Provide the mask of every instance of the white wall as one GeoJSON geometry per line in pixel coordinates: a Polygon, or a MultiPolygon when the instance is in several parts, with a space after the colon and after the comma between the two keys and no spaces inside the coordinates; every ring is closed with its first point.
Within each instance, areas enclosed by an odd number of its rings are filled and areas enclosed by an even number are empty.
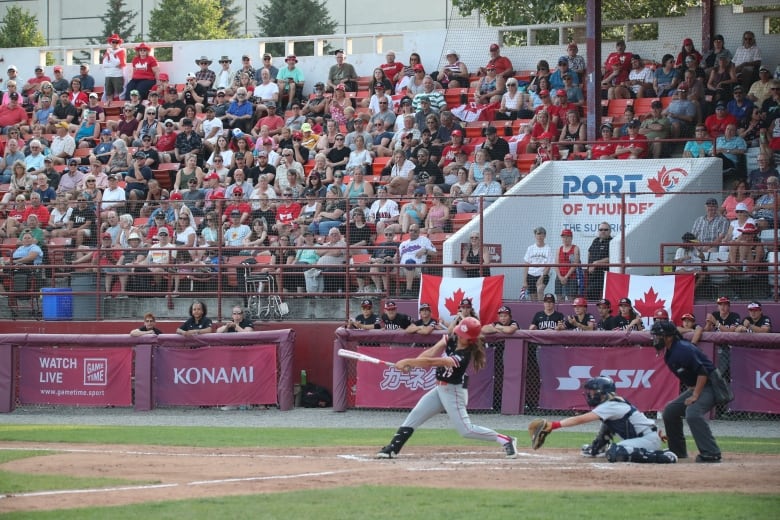
{"type": "MultiPolygon", "coordinates": [[[[659,244],[663,242],[680,242],[683,233],[690,230],[695,219],[702,214],[707,194],[686,195],[686,193],[720,191],[722,183],[720,159],[692,159],[577,161],[548,162],[535,170],[507,194],[516,196],[501,199],[486,209],[482,226],[483,243],[502,243],[503,264],[522,264],[527,247],[534,243],[533,229],[541,225],[547,232],[547,243],[556,252],[561,243],[560,233],[563,228],[573,229],[574,243],[581,248],[583,261],[587,261],[587,250],[597,233],[598,223],[608,222],[613,229],[610,262],[620,262],[620,194],[627,194],[628,211],[625,217],[625,252],[627,261],[638,263],[659,263],[659,244]],[[666,186],[666,192],[657,197],[652,190],[654,181],[666,186]]],[[[447,264],[460,259],[460,243],[467,243],[470,231],[480,231],[480,219],[474,219],[443,244],[443,262],[447,264]]],[[[516,299],[522,286],[519,268],[491,268],[491,274],[505,274],[504,294],[506,298],[516,299]]],[[[659,274],[656,268],[631,268],[633,274],[659,274]]],[[[445,268],[444,276],[462,276],[462,270],[445,268]]]]}

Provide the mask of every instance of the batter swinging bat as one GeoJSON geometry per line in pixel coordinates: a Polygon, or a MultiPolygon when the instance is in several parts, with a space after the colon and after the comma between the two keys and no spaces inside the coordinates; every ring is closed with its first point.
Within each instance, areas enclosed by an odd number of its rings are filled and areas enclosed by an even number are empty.
{"type": "Polygon", "coordinates": [[[352,359],[359,361],[367,362],[375,364],[384,364],[388,366],[395,366],[395,363],[383,360],[370,356],[353,351],[345,349],[339,349],[338,354],[341,357],[352,359]]]}

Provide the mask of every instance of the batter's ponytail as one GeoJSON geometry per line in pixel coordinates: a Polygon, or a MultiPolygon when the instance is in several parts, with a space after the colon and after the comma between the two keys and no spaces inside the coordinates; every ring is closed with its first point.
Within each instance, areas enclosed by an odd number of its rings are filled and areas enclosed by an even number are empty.
{"type": "Polygon", "coordinates": [[[469,342],[469,349],[472,353],[474,370],[478,371],[485,367],[486,361],[484,338],[481,334],[477,339],[469,342]]]}

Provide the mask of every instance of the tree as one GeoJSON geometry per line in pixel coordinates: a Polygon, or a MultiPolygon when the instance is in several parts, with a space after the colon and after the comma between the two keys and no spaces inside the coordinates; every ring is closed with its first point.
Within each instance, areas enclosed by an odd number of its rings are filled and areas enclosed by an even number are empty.
{"type": "Polygon", "coordinates": [[[105,43],[108,37],[116,32],[124,41],[131,41],[135,30],[135,25],[134,21],[137,15],[135,11],[125,9],[125,0],[109,0],[105,14],[102,18],[103,26],[100,36],[89,38],[89,43],[94,44],[101,44],[105,43]]]}
{"type": "Polygon", "coordinates": [[[237,19],[240,12],[239,8],[234,6],[234,0],[218,0],[221,7],[222,15],[221,20],[229,38],[237,38],[245,34],[241,26],[241,20],[237,19]]]}
{"type": "Polygon", "coordinates": [[[8,8],[4,17],[0,22],[0,48],[33,47],[42,47],[46,45],[46,40],[41,32],[38,28],[38,23],[37,16],[16,6],[13,6],[8,8]]]}
{"type": "MultiPolygon", "coordinates": [[[[272,37],[316,35],[321,34],[332,34],[336,32],[337,24],[331,17],[324,1],[310,0],[270,0],[266,5],[258,7],[257,23],[260,29],[259,36],[272,37]]],[[[303,55],[314,55],[314,48],[312,43],[302,43],[296,46],[296,53],[303,55]]],[[[282,55],[285,51],[283,43],[273,43],[266,46],[267,51],[276,55],[282,55]]]]}
{"type": "MultiPolygon", "coordinates": [[[[185,2],[178,0],[161,0],[157,7],[150,12],[148,37],[150,41],[178,41],[224,39],[228,38],[228,33],[225,27],[220,4],[212,0],[189,0],[185,2]]],[[[155,51],[155,56],[158,60],[165,61],[171,59],[171,49],[163,48],[155,51]]]]}
{"type": "MultiPolygon", "coordinates": [[[[585,14],[585,3],[580,0],[536,0],[532,2],[521,0],[453,0],[453,5],[457,7],[462,15],[468,16],[477,9],[489,24],[493,26],[539,24],[573,21],[576,17],[582,18],[585,14]]],[[[666,17],[684,14],[687,7],[700,4],[697,0],[634,0],[630,2],[623,0],[604,0],[602,4],[602,15],[605,20],[640,19],[651,17],[666,17]]]]}

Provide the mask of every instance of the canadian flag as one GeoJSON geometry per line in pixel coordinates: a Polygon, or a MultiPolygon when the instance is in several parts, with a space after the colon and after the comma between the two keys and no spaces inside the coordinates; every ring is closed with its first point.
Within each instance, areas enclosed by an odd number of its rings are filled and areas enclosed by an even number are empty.
{"type": "Polygon", "coordinates": [[[620,299],[627,297],[631,300],[634,308],[644,319],[646,328],[651,325],[654,312],[660,308],[666,309],[671,320],[679,324],[682,314],[693,312],[695,285],[695,274],[688,274],[653,276],[630,275],[618,273],[606,272],[604,292],[606,298],[615,306],[620,299]]]}
{"type": "Polygon", "coordinates": [[[422,274],[421,279],[420,298],[418,303],[429,303],[432,308],[432,318],[450,321],[457,314],[461,300],[468,298],[472,300],[472,305],[475,312],[484,323],[491,323],[496,320],[497,312],[503,301],[504,275],[476,278],[445,278],[422,274]]]}

